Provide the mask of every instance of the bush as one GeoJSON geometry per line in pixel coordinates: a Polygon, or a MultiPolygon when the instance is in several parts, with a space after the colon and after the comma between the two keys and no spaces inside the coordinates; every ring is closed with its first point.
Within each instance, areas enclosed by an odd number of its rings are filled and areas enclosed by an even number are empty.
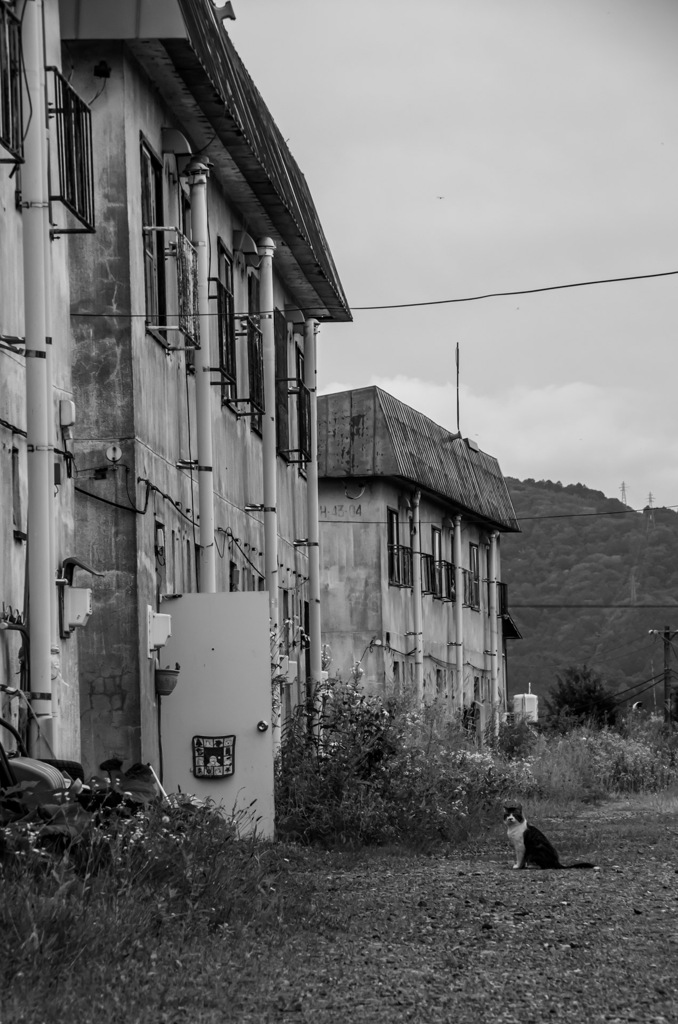
{"type": "Polygon", "coordinates": [[[277,764],[276,781],[276,823],[279,836],[307,843],[358,845],[404,843],[419,850],[461,838],[470,831],[472,821],[518,787],[530,790],[529,766],[524,761],[504,762],[473,749],[465,729],[444,720],[435,707],[413,711],[365,694],[356,684],[338,685],[319,692],[310,706],[300,710],[286,728],[277,764]]]}

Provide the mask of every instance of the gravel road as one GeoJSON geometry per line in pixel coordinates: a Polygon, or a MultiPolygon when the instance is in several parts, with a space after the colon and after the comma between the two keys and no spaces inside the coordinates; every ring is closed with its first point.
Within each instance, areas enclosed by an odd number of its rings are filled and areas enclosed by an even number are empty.
{"type": "MultiPolygon", "coordinates": [[[[364,854],[358,856],[330,854],[291,865],[291,872],[310,894],[309,918],[267,942],[245,943],[219,960],[224,980],[222,1018],[244,1022],[395,1024],[400,1021],[512,1024],[541,1024],[545,1021],[674,1023],[678,1021],[678,809],[654,810],[624,802],[586,811],[573,822],[555,818],[535,821],[557,846],[563,860],[590,859],[601,866],[598,871],[513,871],[511,853],[500,825],[473,846],[444,858],[364,854]],[[244,992],[238,984],[239,961],[245,975],[258,977],[258,983],[244,992]]],[[[192,1020],[214,1020],[207,1007],[192,1020]]]]}

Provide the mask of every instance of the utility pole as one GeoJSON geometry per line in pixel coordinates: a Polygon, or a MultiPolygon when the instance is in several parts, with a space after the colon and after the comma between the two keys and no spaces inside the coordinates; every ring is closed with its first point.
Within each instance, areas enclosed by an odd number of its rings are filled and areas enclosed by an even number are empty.
{"type": "Polygon", "coordinates": [[[664,718],[670,732],[672,726],[671,687],[670,654],[670,647],[672,636],[667,625],[664,630],[663,638],[664,648],[664,667],[663,671],[664,681],[664,718]]]}
{"type": "Polygon", "coordinates": [[[663,673],[664,695],[664,720],[670,732],[672,728],[671,674],[670,661],[670,652],[672,640],[678,635],[678,631],[671,632],[668,626],[665,626],[662,633],[655,629],[649,630],[650,634],[657,636],[661,635],[663,640],[663,673]]]}

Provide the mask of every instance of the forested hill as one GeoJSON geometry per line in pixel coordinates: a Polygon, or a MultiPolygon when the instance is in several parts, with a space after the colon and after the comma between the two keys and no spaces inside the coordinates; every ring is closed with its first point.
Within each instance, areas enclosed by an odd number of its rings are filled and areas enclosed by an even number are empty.
{"type": "MultiPolygon", "coordinates": [[[[661,508],[632,511],[618,500],[584,486],[506,478],[522,532],[502,538],[502,578],[508,584],[509,610],[524,639],[508,642],[508,694],[527,692],[529,682],[541,699],[547,693],[559,671],[569,666],[587,664],[601,674],[609,687],[625,699],[642,700],[646,709],[663,702],[663,639],[648,634],[648,630],[678,629],[678,513],[661,508]],[[658,676],[656,688],[649,681],[658,676]]],[[[671,668],[677,667],[676,656],[671,652],[671,668]]]]}

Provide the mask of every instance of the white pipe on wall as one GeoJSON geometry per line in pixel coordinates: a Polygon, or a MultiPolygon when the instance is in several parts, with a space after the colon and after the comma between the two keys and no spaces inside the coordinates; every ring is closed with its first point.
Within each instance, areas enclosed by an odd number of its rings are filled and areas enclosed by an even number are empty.
{"type": "Polygon", "coordinates": [[[263,238],[258,247],[260,258],[260,301],[264,380],[264,395],[265,409],[262,420],[263,497],[264,509],[264,565],[266,584],[269,595],[269,607],[272,633],[276,637],[279,625],[278,598],[277,483],[276,423],[275,412],[275,344],[273,310],[274,306],[272,262],[276,244],[269,238],[263,238]]]}
{"type": "Polygon", "coordinates": [[[413,577],[413,617],[415,649],[415,682],[418,701],[422,701],[424,696],[423,649],[423,606],[421,558],[420,502],[421,492],[416,489],[412,501],[412,521],[411,530],[413,577]]]}
{"type": "Polygon", "coordinates": [[[304,366],[305,370],[305,383],[310,393],[310,461],[306,464],[307,492],[309,603],[310,678],[308,687],[312,690],[320,683],[322,669],[320,579],[319,536],[318,448],[317,389],[317,343],[318,321],[311,317],[305,324],[304,366]]]}
{"type": "Polygon", "coordinates": [[[493,725],[495,735],[498,734],[500,719],[499,684],[498,615],[497,582],[498,533],[494,531],[491,536],[490,545],[488,574],[489,578],[490,620],[491,681],[491,686],[493,725]]]}
{"type": "Polygon", "coordinates": [[[41,737],[46,741],[44,750],[40,738],[33,736],[31,741],[32,753],[47,756],[53,744],[51,648],[52,644],[52,590],[55,585],[50,542],[51,496],[53,464],[48,397],[52,393],[47,371],[46,289],[45,269],[49,259],[44,249],[49,248],[46,131],[45,89],[42,0],[34,0],[24,8],[22,35],[25,85],[32,114],[24,142],[25,164],[21,167],[26,369],[25,374],[26,398],[28,502],[28,619],[30,666],[30,701],[33,712],[39,721],[41,737]]]}
{"type": "Polygon", "coordinates": [[[192,243],[197,250],[198,276],[198,302],[200,333],[200,348],[195,350],[197,443],[200,527],[200,541],[201,563],[199,577],[199,590],[203,593],[216,593],[216,567],[214,533],[213,439],[212,433],[210,369],[211,365],[210,350],[209,279],[209,232],[207,202],[207,180],[209,173],[208,166],[196,157],[188,167],[191,207],[192,243]]]}
{"type": "Polygon", "coordinates": [[[462,710],[465,701],[463,669],[464,662],[463,609],[463,579],[462,560],[461,515],[456,515],[454,519],[454,532],[453,543],[455,574],[455,607],[454,611],[455,623],[455,656],[457,686],[455,696],[458,703],[457,710],[462,710]]]}

